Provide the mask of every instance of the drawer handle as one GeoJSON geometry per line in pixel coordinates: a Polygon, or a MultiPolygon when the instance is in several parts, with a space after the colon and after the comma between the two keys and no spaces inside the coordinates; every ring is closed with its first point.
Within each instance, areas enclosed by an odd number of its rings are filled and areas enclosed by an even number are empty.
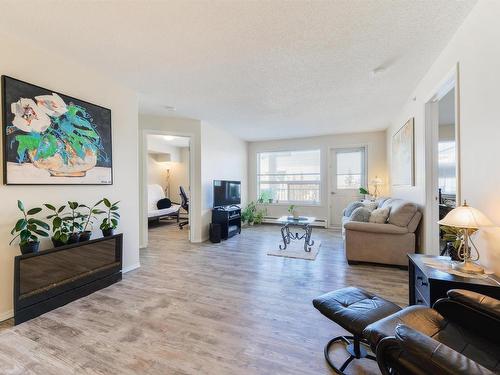
{"type": "Polygon", "coordinates": [[[428,283],[423,281],[423,277],[421,276],[417,276],[417,280],[420,281],[420,285],[423,286],[428,286],[428,283]]]}

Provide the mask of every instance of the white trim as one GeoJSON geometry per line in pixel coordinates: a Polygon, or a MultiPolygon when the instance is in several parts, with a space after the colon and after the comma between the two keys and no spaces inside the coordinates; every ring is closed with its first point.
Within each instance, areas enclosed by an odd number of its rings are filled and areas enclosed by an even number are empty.
{"type": "MultiPolygon", "coordinates": [[[[146,248],[148,245],[148,229],[147,206],[147,194],[148,158],[147,135],[170,135],[172,136],[189,138],[189,175],[190,199],[192,199],[193,191],[193,184],[195,180],[195,175],[194,177],[195,170],[194,166],[195,160],[195,151],[193,145],[193,140],[196,134],[189,132],[180,132],[164,130],[146,129],[141,129],[140,135],[142,139],[142,148],[141,152],[142,162],[141,170],[143,173],[139,176],[143,184],[143,188],[140,192],[140,198],[143,204],[142,208],[141,217],[142,221],[140,223],[143,234],[144,241],[140,246],[140,248],[146,248]]],[[[190,227],[189,232],[189,242],[196,242],[193,237],[193,231],[190,227]]],[[[190,209],[188,213],[188,220],[190,224],[193,223],[192,216],[192,210],[190,209]]]]}
{"type": "Polygon", "coordinates": [[[122,273],[127,273],[140,267],[140,263],[135,263],[137,264],[134,264],[130,266],[126,267],[122,267],[122,273]]]}
{"type": "Polygon", "coordinates": [[[459,70],[459,64],[458,61],[426,98],[424,102],[425,114],[425,186],[425,193],[426,199],[424,216],[425,240],[425,248],[432,249],[427,253],[436,256],[439,248],[439,228],[436,224],[439,218],[439,209],[437,204],[438,186],[437,144],[438,136],[438,128],[436,125],[438,122],[438,101],[452,89],[455,88],[455,133],[456,155],[456,201],[459,205],[461,201],[461,182],[460,133],[460,93],[459,70]]]}
{"type": "Polygon", "coordinates": [[[6,320],[10,319],[14,317],[14,315],[13,308],[2,313],[0,313],[0,322],[2,322],[6,320]]]}

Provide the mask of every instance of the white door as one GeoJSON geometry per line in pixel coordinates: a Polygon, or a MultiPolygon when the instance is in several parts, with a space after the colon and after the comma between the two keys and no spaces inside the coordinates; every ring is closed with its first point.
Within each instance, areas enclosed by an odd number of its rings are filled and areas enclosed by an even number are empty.
{"type": "Polygon", "coordinates": [[[330,218],[329,222],[331,227],[341,227],[342,212],[347,205],[351,202],[361,199],[363,197],[359,193],[359,188],[363,187],[367,188],[366,183],[367,179],[366,174],[366,152],[365,147],[359,147],[355,148],[348,148],[332,149],[330,153],[330,218]]]}

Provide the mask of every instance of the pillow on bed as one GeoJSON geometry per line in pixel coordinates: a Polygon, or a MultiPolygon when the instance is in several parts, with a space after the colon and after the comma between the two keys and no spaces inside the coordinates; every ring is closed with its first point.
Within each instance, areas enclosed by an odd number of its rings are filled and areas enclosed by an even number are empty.
{"type": "Polygon", "coordinates": [[[171,200],[167,198],[162,198],[164,199],[160,199],[157,203],[157,208],[159,209],[163,209],[170,208],[172,205],[171,200]]]}

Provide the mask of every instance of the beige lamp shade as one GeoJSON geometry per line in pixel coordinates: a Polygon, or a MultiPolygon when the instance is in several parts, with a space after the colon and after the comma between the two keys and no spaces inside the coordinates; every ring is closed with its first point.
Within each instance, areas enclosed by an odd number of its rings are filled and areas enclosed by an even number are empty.
{"type": "Polygon", "coordinates": [[[477,229],[480,227],[488,226],[492,226],[493,224],[483,213],[476,209],[467,205],[465,202],[464,205],[456,208],[450,211],[442,220],[438,221],[438,224],[451,227],[477,229]]]}
{"type": "Polygon", "coordinates": [[[378,186],[383,185],[383,180],[380,178],[376,177],[370,181],[371,186],[372,185],[374,185],[378,186]]]}

